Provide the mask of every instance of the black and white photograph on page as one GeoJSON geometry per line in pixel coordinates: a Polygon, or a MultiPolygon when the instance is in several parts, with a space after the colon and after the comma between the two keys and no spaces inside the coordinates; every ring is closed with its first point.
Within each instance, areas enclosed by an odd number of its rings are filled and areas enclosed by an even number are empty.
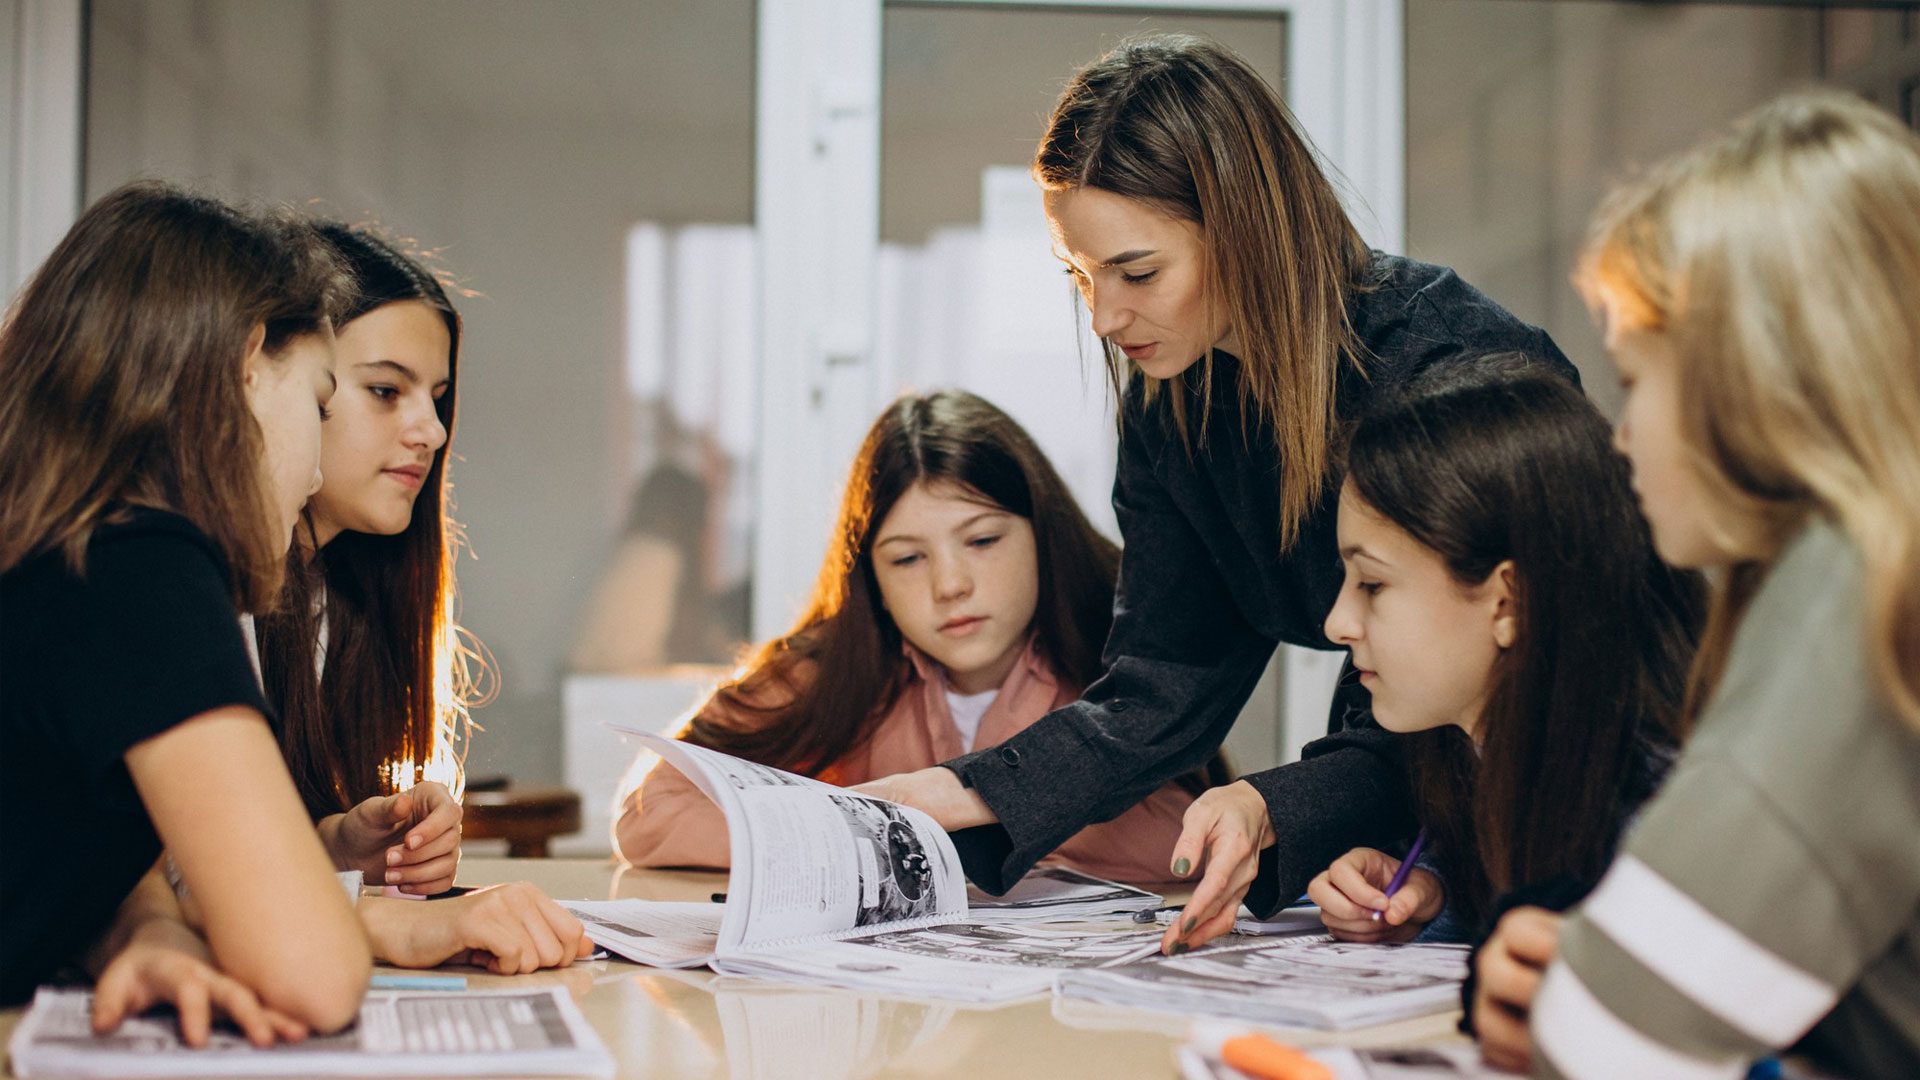
{"type": "Polygon", "coordinates": [[[827,798],[841,811],[856,845],[861,888],[856,927],[913,918],[936,910],[934,864],[924,844],[898,806],[859,797],[832,795],[827,798]]]}

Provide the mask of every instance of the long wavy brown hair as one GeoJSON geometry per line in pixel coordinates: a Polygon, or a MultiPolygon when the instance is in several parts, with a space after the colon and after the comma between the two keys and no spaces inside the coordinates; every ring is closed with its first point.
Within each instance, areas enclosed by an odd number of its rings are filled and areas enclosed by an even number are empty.
{"type": "MultiPolygon", "coordinates": [[[[1365,291],[1369,250],[1349,218],[1309,142],[1274,89],[1236,53],[1211,41],[1182,34],[1131,39],[1076,73],[1054,108],[1032,164],[1033,175],[1047,191],[1091,187],[1131,198],[1200,228],[1208,265],[1202,288],[1209,309],[1237,333],[1242,349],[1238,390],[1240,430],[1250,434],[1256,418],[1269,421],[1279,445],[1279,545],[1287,551],[1326,488],[1336,425],[1335,388],[1340,365],[1363,363],[1347,310],[1351,295],[1365,291]]],[[[1116,398],[1139,372],[1111,342],[1101,342],[1116,398]]],[[[1211,401],[1213,350],[1201,357],[1201,401],[1211,401]]],[[[1182,394],[1170,398],[1182,434],[1190,429],[1182,394]]],[[[1201,438],[1209,418],[1200,416],[1201,438]]]]}
{"type": "Polygon", "coordinates": [[[864,742],[912,679],[901,633],[883,604],[872,562],[873,536],[899,499],[916,484],[948,484],[969,498],[1029,520],[1034,530],[1040,596],[1034,617],[1037,646],[1065,680],[1083,688],[1100,673],[1100,650],[1110,627],[1119,549],[1092,527],[1056,471],[1029,434],[1001,410],[971,392],[944,390],[899,398],[880,415],[862,443],[845,488],[831,545],[807,608],[791,631],[754,649],[737,677],[720,687],[689,724],[685,739],[758,762],[815,776],[864,742]],[[755,716],[752,724],[729,723],[729,716],[755,716]]]}
{"type": "Polygon", "coordinates": [[[1571,382],[1515,357],[1486,359],[1425,377],[1385,400],[1359,422],[1347,452],[1348,479],[1360,499],[1440,557],[1463,588],[1482,584],[1503,562],[1512,561],[1518,634],[1494,665],[1474,744],[1453,725],[1407,736],[1405,758],[1420,818],[1436,845],[1452,903],[1477,924],[1500,892],[1561,877],[1594,881],[1611,859],[1623,815],[1650,795],[1677,743],[1687,675],[1704,610],[1704,583],[1698,574],[1670,569],[1658,559],[1632,493],[1628,464],[1612,448],[1609,424],[1571,382]]]}
{"type": "Polygon", "coordinates": [[[275,615],[256,622],[265,686],[282,719],[281,746],[309,812],[317,817],[343,811],[362,799],[410,787],[419,780],[438,780],[459,796],[475,670],[485,671],[484,659],[456,626],[454,565],[461,535],[448,513],[452,489],[446,471],[454,427],[462,322],[443,285],[421,262],[368,228],[323,221],[316,228],[353,274],[358,286],[340,318],[341,326],[388,304],[418,302],[439,313],[449,333],[448,386],[434,406],[449,438],[434,454],[407,528],[396,536],[343,532],[316,552],[310,520],[303,525],[289,558],[287,601],[275,615]],[[322,618],[327,645],[323,664],[315,664],[322,618]]]}
{"type": "Polygon", "coordinates": [[[243,370],[250,335],[261,326],[269,357],[303,335],[325,332],[351,288],[337,262],[307,224],[288,213],[255,214],[163,183],[139,182],[117,189],[88,207],[27,284],[0,329],[0,572],[44,551],[57,551],[79,573],[92,532],[130,505],[165,509],[191,520],[226,557],[230,593],[240,610],[265,611],[277,601],[288,537],[277,534],[262,434],[248,405],[243,370]]]}

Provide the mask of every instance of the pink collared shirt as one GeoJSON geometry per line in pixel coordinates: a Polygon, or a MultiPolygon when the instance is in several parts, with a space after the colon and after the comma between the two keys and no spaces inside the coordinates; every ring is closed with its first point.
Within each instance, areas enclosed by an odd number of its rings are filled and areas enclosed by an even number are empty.
{"type": "MultiPolygon", "coordinates": [[[[625,802],[614,832],[622,856],[638,866],[726,868],[730,863],[727,828],[719,808],[671,766],[656,765],[625,802]]],[[[947,700],[944,668],[909,646],[906,650],[916,675],[866,742],[823,771],[822,778],[845,786],[937,765],[965,752],[947,700]]],[[[1168,880],[1172,847],[1179,837],[1183,815],[1194,796],[1171,781],[1114,820],[1086,827],[1057,849],[1051,859],[1092,874],[1121,881],[1152,882],[1168,880]]],[[[1080,688],[1064,683],[1031,642],[982,718],[975,749],[997,745],[1055,708],[1077,699],[1080,688]]]]}

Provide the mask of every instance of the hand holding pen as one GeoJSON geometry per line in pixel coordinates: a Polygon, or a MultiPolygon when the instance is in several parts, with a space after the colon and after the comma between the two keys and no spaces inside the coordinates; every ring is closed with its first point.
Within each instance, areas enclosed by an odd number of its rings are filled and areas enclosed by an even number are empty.
{"type": "Polygon", "coordinates": [[[1445,892],[1437,876],[1414,865],[1426,840],[1424,829],[1403,860],[1371,848],[1356,848],[1341,857],[1311,882],[1307,894],[1321,907],[1322,921],[1336,939],[1358,942],[1394,942],[1410,940],[1443,909],[1445,892]]]}

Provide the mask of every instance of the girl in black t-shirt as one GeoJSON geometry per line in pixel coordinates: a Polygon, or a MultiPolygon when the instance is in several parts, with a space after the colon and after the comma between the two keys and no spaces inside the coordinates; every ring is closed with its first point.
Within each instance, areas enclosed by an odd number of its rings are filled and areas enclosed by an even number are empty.
{"type": "Polygon", "coordinates": [[[295,520],[316,483],[321,423],[334,388],[331,322],[350,284],[310,226],[287,217],[257,216],[156,183],[139,183],[115,191],[88,209],[28,284],[0,335],[0,730],[0,1004],[14,1004],[73,962],[100,973],[93,1020],[100,1029],[160,1001],[177,1004],[188,1042],[205,1042],[211,1012],[226,1013],[258,1044],[341,1027],[354,1019],[370,968],[368,945],[280,757],[235,616],[273,605],[295,520]],[[197,927],[152,868],[164,844],[197,908],[197,927]]]}

